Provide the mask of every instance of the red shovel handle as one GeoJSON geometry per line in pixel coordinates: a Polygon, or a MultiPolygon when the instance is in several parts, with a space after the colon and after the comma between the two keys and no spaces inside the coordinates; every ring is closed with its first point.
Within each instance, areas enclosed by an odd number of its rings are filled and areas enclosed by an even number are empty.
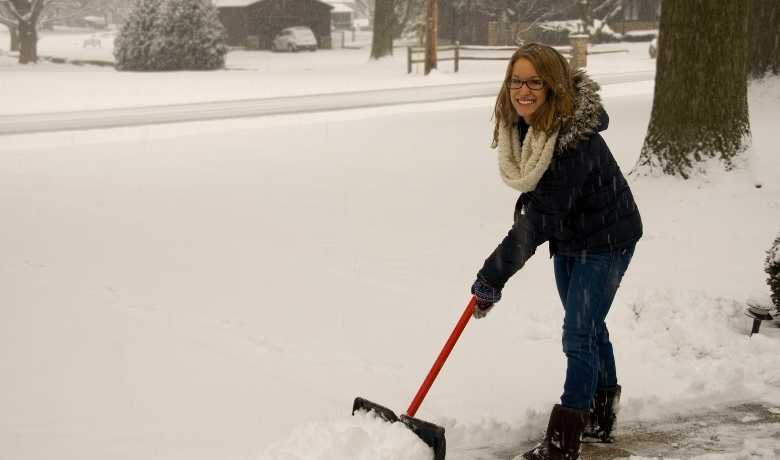
{"type": "Polygon", "coordinates": [[[468,322],[472,316],[476,303],[476,299],[473,295],[471,299],[435,362],[407,410],[406,415],[413,418],[419,407],[429,390],[448,357],[450,353],[468,322]]]}

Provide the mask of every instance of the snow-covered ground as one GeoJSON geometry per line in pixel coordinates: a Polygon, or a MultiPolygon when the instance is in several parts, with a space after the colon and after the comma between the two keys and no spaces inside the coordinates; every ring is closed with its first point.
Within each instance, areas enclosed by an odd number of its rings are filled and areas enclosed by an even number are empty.
{"type": "MultiPolygon", "coordinates": [[[[228,54],[226,70],[210,72],[118,72],[110,67],[64,65],[42,62],[36,65],[19,66],[11,56],[0,56],[0,114],[31,113],[256,98],[328,93],[377,89],[479,82],[500,82],[506,66],[502,61],[463,61],[459,73],[453,72],[452,62],[442,62],[436,75],[424,76],[418,64],[412,74],[407,74],[405,48],[397,48],[394,56],[377,61],[370,61],[370,48],[358,49],[320,50],[314,53],[274,53],[267,51],[233,51],[228,54]],[[35,88],[34,95],[20,88],[35,88]]],[[[593,47],[602,50],[628,50],[628,53],[590,55],[588,69],[593,75],[653,71],[655,62],[647,56],[647,43],[622,43],[593,47]]],[[[101,49],[83,48],[82,42],[92,34],[44,34],[39,43],[39,54],[74,59],[97,59],[100,52],[103,59],[111,60],[111,41],[106,41],[101,49]]],[[[0,50],[8,50],[8,35],[5,28],[0,27],[0,50]]]]}
{"type": "MultiPolygon", "coordinates": [[[[0,248],[0,459],[285,459],[428,459],[429,450],[404,428],[349,414],[354,396],[363,396],[403,412],[467,301],[473,275],[510,226],[515,193],[501,183],[489,144],[492,98],[476,98],[463,101],[201,123],[2,137],[0,144],[0,248]]],[[[779,81],[751,86],[750,104],[754,146],[751,171],[711,174],[707,179],[633,178],[632,183],[646,229],[608,320],[624,389],[622,421],[648,421],[754,400],[780,410],[779,329],[767,326],[749,339],[750,322],[743,313],[746,298],[768,296],[762,264],[780,223],[779,81]]],[[[564,363],[559,344],[562,313],[544,246],[505,289],[504,299],[486,319],[470,323],[417,416],[446,426],[450,459],[492,459],[539,435],[561,391],[564,363]]],[[[604,135],[624,170],[630,170],[638,156],[651,110],[652,82],[606,85],[603,93],[612,123],[604,135]]],[[[0,98],[22,101],[6,83],[29,79],[52,103],[34,101],[41,109],[79,106],[74,99],[42,86],[64,85],[110,98],[118,72],[40,64],[31,69],[9,64],[0,69],[0,98]]],[[[262,72],[135,75],[149,82],[182,80],[175,97],[201,98],[192,91],[211,82],[229,96],[232,74],[263,81],[262,72]]],[[[739,451],[705,457],[714,459],[769,458],[780,453],[776,426],[754,432],[739,451]]],[[[318,51],[307,90],[346,88],[318,51]]],[[[379,78],[381,65],[394,70],[387,82],[429,82],[419,75],[406,76],[401,60],[370,64],[364,59],[354,65],[379,78]]],[[[294,91],[298,56],[266,54],[271,59],[289,59],[273,88],[294,91]]],[[[436,79],[458,79],[462,76],[440,72],[436,79]]],[[[133,103],[131,96],[116,96],[118,103],[133,103]]],[[[630,61],[611,65],[630,69],[630,61]]]]}

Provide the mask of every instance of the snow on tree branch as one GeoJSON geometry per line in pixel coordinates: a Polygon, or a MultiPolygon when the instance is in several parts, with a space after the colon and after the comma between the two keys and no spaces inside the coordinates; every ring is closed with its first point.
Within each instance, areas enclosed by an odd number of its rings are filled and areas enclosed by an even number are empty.
{"type": "Polygon", "coordinates": [[[614,4],[622,7],[622,5],[616,0],[606,0],[594,8],[593,9],[593,13],[598,14],[598,13],[614,4]]]}
{"type": "MultiPolygon", "coordinates": [[[[607,23],[612,18],[622,11],[623,7],[621,3],[615,5],[614,9],[609,12],[601,19],[601,24],[595,29],[595,34],[599,34],[607,23]]],[[[605,4],[607,3],[609,2],[605,2],[605,4]]]]}
{"type": "Polygon", "coordinates": [[[527,32],[540,23],[555,15],[563,13],[571,9],[576,6],[576,2],[561,7],[555,8],[547,5],[547,1],[541,1],[533,0],[526,2],[521,2],[524,6],[523,10],[519,10],[518,14],[526,19],[528,23],[527,27],[518,31],[518,34],[527,32]]]}
{"type": "Polygon", "coordinates": [[[13,15],[8,6],[4,0],[0,0],[0,23],[10,28],[14,28],[18,26],[16,20],[12,19],[13,15]]]}
{"type": "Polygon", "coordinates": [[[12,0],[0,0],[0,5],[4,5],[7,10],[12,16],[16,17],[16,20],[19,21],[23,20],[23,16],[17,9],[15,4],[10,1],[12,0]]]}

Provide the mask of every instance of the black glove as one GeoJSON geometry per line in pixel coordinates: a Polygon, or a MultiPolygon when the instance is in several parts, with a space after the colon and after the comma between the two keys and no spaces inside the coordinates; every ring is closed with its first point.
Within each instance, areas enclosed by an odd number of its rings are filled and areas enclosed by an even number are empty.
{"type": "Polygon", "coordinates": [[[478,277],[471,287],[471,292],[476,298],[476,305],[472,316],[476,319],[483,318],[501,298],[501,290],[494,288],[478,277]]]}

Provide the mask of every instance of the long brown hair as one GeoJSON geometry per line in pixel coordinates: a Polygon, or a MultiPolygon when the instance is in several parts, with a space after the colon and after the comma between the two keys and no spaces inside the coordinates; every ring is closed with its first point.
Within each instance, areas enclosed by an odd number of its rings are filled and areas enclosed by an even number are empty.
{"type": "Polygon", "coordinates": [[[532,114],[530,126],[537,130],[541,130],[550,136],[557,128],[566,129],[571,122],[574,111],[574,88],[571,69],[564,57],[554,48],[536,43],[529,43],[523,45],[514,52],[507,66],[505,77],[496,100],[493,117],[495,121],[492,148],[498,146],[498,132],[501,125],[508,127],[514,125],[519,118],[512,104],[508,85],[511,78],[514,64],[520,59],[527,59],[535,68],[539,76],[544,82],[544,90],[546,94],[546,102],[532,114]]]}

